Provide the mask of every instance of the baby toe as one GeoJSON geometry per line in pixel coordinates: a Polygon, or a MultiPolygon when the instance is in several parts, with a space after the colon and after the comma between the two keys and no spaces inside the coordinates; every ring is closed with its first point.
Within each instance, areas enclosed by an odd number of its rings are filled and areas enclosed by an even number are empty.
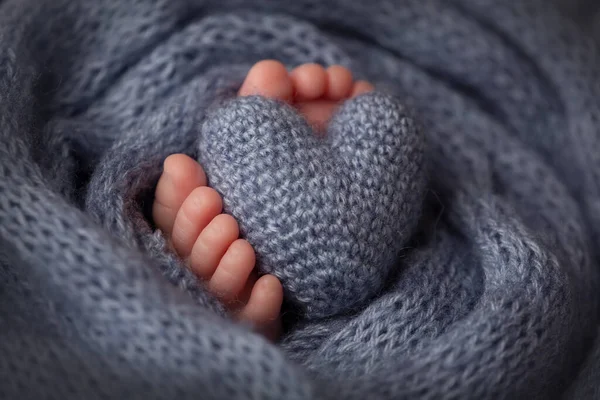
{"type": "Polygon", "coordinates": [[[335,65],[327,68],[327,91],[326,96],[329,100],[336,101],[340,101],[349,97],[351,93],[353,85],[353,76],[350,70],[340,65],[335,65]]]}
{"type": "Polygon", "coordinates": [[[295,101],[308,101],[321,98],[325,94],[327,87],[327,74],[325,70],[321,65],[315,64],[305,64],[296,68],[290,73],[290,77],[293,83],[294,89],[294,97],[295,101]]]}
{"type": "Polygon", "coordinates": [[[288,102],[292,100],[294,90],[292,81],[286,68],[282,63],[274,60],[264,60],[255,64],[250,70],[238,93],[239,96],[243,97],[255,95],[259,95],[269,98],[288,102]]]}
{"type": "Polygon", "coordinates": [[[195,242],[191,251],[189,263],[192,270],[200,277],[204,279],[208,279],[212,277],[214,273],[230,245],[239,238],[239,228],[238,224],[234,218],[227,214],[219,214],[210,221],[197,237],[195,242]]]}
{"type": "Polygon", "coordinates": [[[164,232],[167,236],[171,235],[177,214],[185,200],[196,187],[205,186],[207,182],[206,176],[204,170],[196,161],[184,154],[175,154],[165,158],[163,173],[158,182],[155,192],[155,197],[153,207],[153,219],[158,229],[164,232]]]}
{"type": "Polygon", "coordinates": [[[194,189],[184,201],[176,216],[171,237],[172,244],[179,256],[186,259],[189,256],[198,237],[203,230],[222,210],[222,201],[220,196],[215,190],[205,186],[201,186],[194,189]]]}
{"type": "Polygon", "coordinates": [[[276,330],[283,301],[283,288],[279,280],[274,275],[265,275],[260,277],[254,286],[247,304],[238,314],[239,319],[250,323],[258,330],[264,333],[269,333],[273,334],[272,330],[276,330]]]}
{"type": "Polygon", "coordinates": [[[374,86],[370,83],[366,81],[358,81],[353,84],[351,95],[350,97],[353,98],[358,96],[362,94],[368,93],[374,90],[374,86]]]}
{"type": "Polygon", "coordinates": [[[238,239],[231,244],[221,259],[219,264],[209,282],[209,290],[213,293],[225,303],[231,303],[236,300],[239,300],[239,296],[243,291],[251,273],[255,265],[255,254],[253,248],[246,240],[238,239]]]}

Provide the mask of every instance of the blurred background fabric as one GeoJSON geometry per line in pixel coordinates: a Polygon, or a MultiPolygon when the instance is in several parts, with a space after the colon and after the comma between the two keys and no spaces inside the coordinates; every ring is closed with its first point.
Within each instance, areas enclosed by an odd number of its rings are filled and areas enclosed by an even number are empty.
{"type": "Polygon", "coordinates": [[[600,382],[600,127],[600,47],[597,40],[599,7],[593,1],[390,0],[0,0],[0,399],[362,399],[596,399],[600,382]],[[263,209],[273,210],[266,223],[279,229],[273,258],[311,260],[291,279],[287,262],[270,266],[286,288],[285,331],[281,340],[274,344],[234,320],[172,250],[147,213],[165,157],[182,152],[215,167],[213,178],[225,167],[234,185],[221,187],[226,205],[235,194],[243,206],[225,209],[256,232],[261,232],[263,209]],[[251,65],[264,58],[278,58],[289,67],[308,62],[349,67],[357,78],[374,82],[377,92],[351,101],[334,120],[336,157],[322,158],[309,129],[291,107],[260,98],[240,99],[235,95],[251,65]],[[311,227],[277,224],[304,215],[317,215],[314,208],[335,220],[336,231],[380,229],[389,209],[406,230],[391,239],[400,250],[392,269],[354,263],[358,249],[379,256],[381,242],[336,242],[337,258],[324,267],[319,261],[338,232],[324,237],[311,227]],[[328,202],[281,200],[290,183],[348,206],[342,213],[328,202]],[[300,229],[306,237],[294,243],[306,251],[299,257],[283,239],[300,229]],[[397,184],[408,192],[395,203],[388,179],[396,166],[397,184]],[[330,190],[330,180],[366,196],[350,196],[330,190]],[[227,150],[206,154],[207,138],[227,150]],[[266,178],[271,196],[253,196],[266,178]],[[261,174],[262,179],[240,179],[251,170],[261,174]],[[328,169],[332,158],[348,162],[328,169]],[[349,174],[328,172],[350,165],[349,174]]]}

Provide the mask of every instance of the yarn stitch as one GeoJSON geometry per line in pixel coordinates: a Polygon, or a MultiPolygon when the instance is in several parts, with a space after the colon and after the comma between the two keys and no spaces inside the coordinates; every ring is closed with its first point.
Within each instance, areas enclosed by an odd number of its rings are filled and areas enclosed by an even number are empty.
{"type": "Polygon", "coordinates": [[[593,344],[598,331],[598,251],[600,243],[600,53],[590,29],[584,30],[547,1],[452,0],[359,1],[341,0],[134,0],[0,0],[0,399],[520,399],[589,398],[598,392],[600,353],[593,344]],[[257,248],[259,269],[279,277],[285,289],[285,334],[275,345],[236,322],[174,254],[147,214],[165,157],[174,153],[187,153],[205,165],[210,185],[222,194],[226,210],[238,219],[243,235],[257,248]],[[359,78],[375,83],[377,91],[346,102],[336,114],[325,138],[319,140],[294,108],[262,97],[235,98],[249,67],[266,58],[277,58],[290,67],[307,62],[345,65],[359,78]]]}

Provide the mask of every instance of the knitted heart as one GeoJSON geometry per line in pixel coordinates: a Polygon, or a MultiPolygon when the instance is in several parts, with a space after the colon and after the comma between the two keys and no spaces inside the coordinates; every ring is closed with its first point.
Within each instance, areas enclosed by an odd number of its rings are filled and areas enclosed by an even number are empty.
{"type": "Polygon", "coordinates": [[[282,283],[286,297],[310,318],[325,317],[341,313],[360,306],[382,288],[403,247],[412,233],[420,213],[425,181],[423,163],[423,138],[404,108],[395,98],[377,93],[370,93],[345,102],[331,120],[326,137],[316,135],[301,115],[291,106],[260,97],[234,98],[208,115],[203,124],[199,156],[209,179],[209,184],[223,196],[224,209],[238,220],[242,234],[255,248],[259,271],[275,275],[282,283]]]}

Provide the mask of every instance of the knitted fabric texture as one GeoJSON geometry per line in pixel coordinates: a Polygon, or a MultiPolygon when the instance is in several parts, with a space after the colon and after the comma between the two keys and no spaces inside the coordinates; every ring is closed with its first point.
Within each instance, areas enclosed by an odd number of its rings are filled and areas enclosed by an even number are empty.
{"type": "Polygon", "coordinates": [[[301,312],[304,317],[312,319],[333,316],[359,306],[383,288],[418,220],[424,190],[423,139],[399,104],[392,98],[377,94],[362,97],[346,103],[330,123],[324,140],[320,139],[292,108],[255,98],[245,98],[234,101],[208,116],[201,130],[199,157],[212,186],[222,193],[225,209],[241,222],[240,232],[254,245],[261,270],[277,276],[286,290],[287,297],[301,312]]]}
{"type": "Polygon", "coordinates": [[[591,36],[546,1],[452,0],[361,1],[339,0],[134,0],[0,0],[0,399],[516,399],[586,398],[598,392],[600,353],[593,345],[598,329],[600,222],[600,48],[591,36]],[[206,169],[210,185],[223,195],[225,210],[239,221],[242,234],[256,247],[259,270],[279,276],[285,291],[285,335],[274,345],[234,320],[174,253],[147,215],[165,157],[180,152],[197,158],[206,169]],[[371,80],[378,90],[346,102],[335,115],[325,137],[317,137],[297,111],[287,105],[259,97],[239,98],[235,95],[251,65],[271,57],[292,67],[305,62],[345,65],[360,79],[371,80]]]}

